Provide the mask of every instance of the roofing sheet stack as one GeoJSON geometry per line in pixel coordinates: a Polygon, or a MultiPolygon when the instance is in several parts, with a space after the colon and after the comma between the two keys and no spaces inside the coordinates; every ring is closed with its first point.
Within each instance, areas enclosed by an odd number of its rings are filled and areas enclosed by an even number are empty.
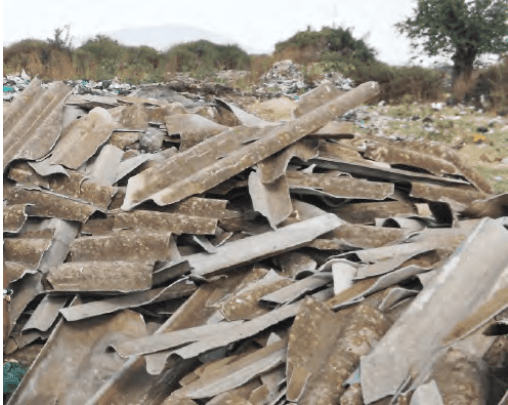
{"type": "Polygon", "coordinates": [[[45,91],[36,79],[13,102],[4,115],[4,271],[13,291],[6,354],[14,358],[32,347],[43,347],[8,404],[120,404],[209,405],[348,404],[482,404],[488,399],[497,403],[506,389],[507,379],[485,380],[486,366],[493,368],[507,348],[506,333],[508,297],[508,195],[493,195],[488,183],[451,150],[441,145],[425,142],[393,142],[377,137],[359,137],[345,124],[332,120],[380,93],[378,83],[368,82],[346,93],[326,83],[302,97],[291,122],[266,122],[218,99],[213,106],[192,111],[164,101],[124,97],[76,96],[64,83],[54,83],[45,91]]]}

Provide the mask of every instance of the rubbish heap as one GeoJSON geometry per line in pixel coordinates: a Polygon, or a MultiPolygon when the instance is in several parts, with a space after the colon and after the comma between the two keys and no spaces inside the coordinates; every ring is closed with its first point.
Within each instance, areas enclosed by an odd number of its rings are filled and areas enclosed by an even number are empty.
{"type": "Polygon", "coordinates": [[[501,404],[507,387],[508,221],[508,195],[493,195],[488,183],[454,152],[441,144],[421,141],[398,141],[354,134],[351,123],[332,121],[380,93],[376,82],[363,83],[346,94],[328,82],[301,97],[291,121],[269,123],[223,100],[192,112],[175,102],[120,96],[75,95],[71,86],[56,81],[45,90],[37,78],[4,109],[4,289],[11,290],[4,359],[31,365],[7,404],[13,405],[150,404],[178,405],[381,404],[501,404]]]}
{"type": "Polygon", "coordinates": [[[343,75],[335,71],[324,74],[320,81],[315,84],[306,83],[304,76],[303,69],[299,64],[293,63],[290,59],[277,62],[271,68],[262,78],[261,88],[265,90],[272,89],[277,89],[282,95],[290,95],[295,93],[299,90],[316,87],[318,84],[331,83],[343,91],[351,90],[354,85],[352,80],[344,77],[343,75]]]}

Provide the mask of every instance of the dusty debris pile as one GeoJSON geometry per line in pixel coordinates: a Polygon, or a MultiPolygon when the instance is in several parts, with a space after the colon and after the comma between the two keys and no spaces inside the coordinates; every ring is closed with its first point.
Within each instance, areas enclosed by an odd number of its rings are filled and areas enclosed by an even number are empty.
{"type": "Polygon", "coordinates": [[[498,404],[507,388],[506,321],[508,273],[507,195],[493,195],[488,183],[452,150],[438,144],[353,135],[351,123],[332,121],[378,94],[379,84],[369,81],[344,94],[332,84],[321,85],[301,98],[291,121],[269,123],[223,100],[191,110],[175,102],[119,96],[74,95],[72,87],[57,81],[44,90],[35,79],[4,112],[4,274],[12,293],[9,306],[10,324],[4,359],[31,365],[8,404],[69,405],[91,404],[238,405],[318,404],[498,404]]]}

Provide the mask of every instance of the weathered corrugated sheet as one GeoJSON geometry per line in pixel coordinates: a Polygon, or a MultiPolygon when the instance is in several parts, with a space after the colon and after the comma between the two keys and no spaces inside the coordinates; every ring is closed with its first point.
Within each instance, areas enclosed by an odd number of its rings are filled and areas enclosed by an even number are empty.
{"type": "Polygon", "coordinates": [[[180,151],[184,151],[213,136],[228,129],[228,127],[218,124],[199,115],[193,114],[179,114],[165,117],[166,127],[169,135],[175,134],[179,134],[181,139],[180,151]]]}
{"type": "Polygon", "coordinates": [[[144,201],[150,199],[161,205],[168,205],[181,200],[189,196],[203,192],[217,185],[221,182],[233,176],[295,142],[329,122],[335,116],[345,112],[378,94],[379,90],[377,83],[372,82],[361,85],[344,96],[332,101],[325,105],[294,121],[275,127],[261,130],[260,139],[236,150],[236,145],[217,162],[207,164],[203,159],[201,150],[221,150],[221,142],[234,143],[231,138],[236,138],[236,130],[226,136],[216,136],[174,157],[157,169],[149,169],[129,180],[126,198],[122,207],[126,210],[130,209],[144,201]],[[189,167],[197,159],[204,164],[189,171],[189,167]],[[167,183],[170,178],[172,183],[167,183]]]}
{"type": "Polygon", "coordinates": [[[87,262],[70,262],[64,263],[57,267],[50,269],[47,278],[55,291],[76,292],[127,292],[132,291],[147,290],[151,288],[152,284],[153,265],[138,262],[124,261],[99,261],[95,260],[87,262]]]}
{"type": "Polygon", "coordinates": [[[78,238],[70,245],[70,257],[72,261],[80,262],[87,261],[113,261],[117,260],[139,262],[154,262],[158,260],[162,261],[167,260],[170,256],[170,234],[158,233],[140,233],[128,231],[120,231],[112,233],[107,236],[89,237],[78,238]]]}
{"type": "Polygon", "coordinates": [[[145,325],[140,315],[133,312],[124,311],[118,314],[96,319],[84,321],[80,324],[60,322],[34,364],[27,373],[22,382],[9,401],[12,404],[29,404],[52,405],[56,403],[68,405],[84,404],[90,396],[95,391],[121,368],[125,361],[116,354],[106,351],[109,344],[135,338],[146,334],[145,325]],[[60,374],[55,378],[54,370],[60,370],[60,374]],[[102,371],[97,374],[97,366],[102,371]]]}
{"type": "Polygon", "coordinates": [[[196,254],[185,258],[193,268],[193,274],[203,276],[219,270],[231,268],[254,260],[268,257],[303,246],[318,236],[334,229],[341,225],[341,221],[334,215],[328,214],[323,216],[315,218],[281,228],[276,231],[258,235],[232,242],[226,244],[217,249],[217,253],[212,254],[204,253],[196,254]]]}
{"type": "Polygon", "coordinates": [[[34,160],[45,156],[51,149],[60,136],[63,114],[63,106],[66,98],[73,89],[62,82],[54,82],[46,91],[42,88],[40,80],[34,79],[26,89],[13,102],[3,118],[3,170],[15,159],[25,159],[34,160]]]}
{"type": "Polygon", "coordinates": [[[415,299],[410,307],[399,319],[379,344],[374,348],[373,352],[362,359],[362,386],[365,402],[370,403],[385,396],[394,394],[410,372],[416,373],[422,370],[433,354],[442,347],[440,341],[460,321],[470,312],[471,308],[482,303],[499,277],[508,262],[508,252],[502,248],[508,244],[508,231],[494,221],[486,219],[482,222],[455,253],[449,259],[438,278],[415,299]],[[488,257],[488,266],[485,262],[487,258],[483,253],[487,247],[497,246],[497,254],[488,257]],[[420,342],[419,349],[415,351],[413,344],[415,338],[420,342]],[[476,270],[480,267],[484,269],[481,273],[476,270]],[[419,320],[416,328],[414,318],[419,320]],[[448,299],[452,293],[454,300],[448,299]]]}
{"type": "Polygon", "coordinates": [[[321,194],[338,198],[346,198],[383,200],[390,196],[394,191],[394,184],[372,182],[347,176],[335,176],[328,174],[307,174],[296,171],[289,171],[286,175],[290,190],[301,193],[321,194]]]}
{"type": "Polygon", "coordinates": [[[145,210],[137,210],[130,212],[121,212],[114,215],[114,228],[119,229],[132,229],[138,231],[181,234],[184,233],[200,235],[215,235],[218,220],[213,218],[208,218],[175,213],[156,212],[145,210]]]}
{"type": "Polygon", "coordinates": [[[61,309],[60,312],[67,321],[72,322],[118,311],[124,309],[134,308],[145,305],[162,301],[179,298],[190,295],[195,291],[196,288],[193,282],[179,280],[174,283],[166,287],[123,295],[119,297],[113,297],[101,300],[97,300],[92,302],[61,309]]]}
{"type": "Polygon", "coordinates": [[[27,204],[18,204],[20,205],[3,206],[3,232],[14,233],[18,233],[23,226],[27,218],[26,210],[27,204]]]}

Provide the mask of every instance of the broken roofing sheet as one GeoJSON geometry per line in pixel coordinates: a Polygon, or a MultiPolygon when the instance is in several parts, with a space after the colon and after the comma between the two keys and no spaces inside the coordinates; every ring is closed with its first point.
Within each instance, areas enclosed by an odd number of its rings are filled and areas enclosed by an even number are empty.
{"type": "Polygon", "coordinates": [[[57,82],[44,91],[37,80],[15,99],[4,119],[4,271],[11,293],[4,360],[17,359],[31,367],[8,404],[75,405],[211,405],[356,404],[499,403],[508,386],[506,358],[499,349],[508,347],[505,336],[508,227],[507,195],[492,195],[483,178],[444,146],[417,142],[397,142],[354,134],[351,124],[334,119],[380,92],[377,83],[367,83],[345,93],[328,82],[306,94],[297,104],[294,120],[269,123],[238,108],[228,98],[189,111],[180,104],[126,97],[70,97],[66,85],[57,82]],[[502,375],[487,387],[484,382],[489,375],[502,375]]]}

